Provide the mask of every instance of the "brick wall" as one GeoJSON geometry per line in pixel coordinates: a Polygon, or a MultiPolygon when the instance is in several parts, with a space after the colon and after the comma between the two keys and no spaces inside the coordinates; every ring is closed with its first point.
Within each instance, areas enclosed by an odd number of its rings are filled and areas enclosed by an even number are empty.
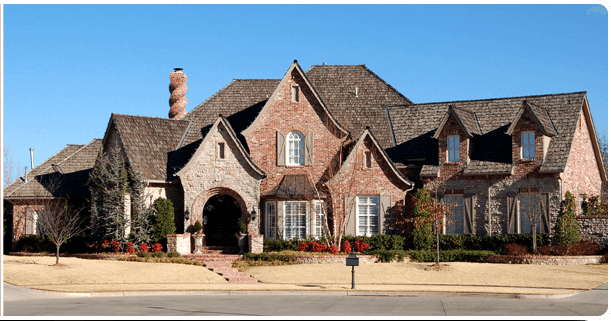
{"type": "Polygon", "coordinates": [[[539,169],[544,159],[544,137],[543,133],[535,122],[535,118],[529,114],[528,110],[525,110],[515,126],[512,136],[512,150],[513,172],[512,178],[516,178],[516,179],[532,175],[539,169]],[[522,132],[534,132],[535,136],[535,159],[522,159],[522,132]]]}
{"type": "Polygon", "coordinates": [[[463,172],[469,160],[470,160],[469,155],[470,140],[461,127],[455,117],[451,114],[438,139],[439,153],[439,163],[442,164],[440,171],[440,176],[447,179],[463,172]],[[448,162],[448,136],[458,136],[460,141],[460,162],[448,162]]]}
{"type": "Polygon", "coordinates": [[[602,182],[595,156],[591,138],[582,108],[582,110],[575,132],[565,172],[561,174],[563,181],[563,194],[568,190],[574,195],[586,194],[589,195],[601,195],[602,182]]]}

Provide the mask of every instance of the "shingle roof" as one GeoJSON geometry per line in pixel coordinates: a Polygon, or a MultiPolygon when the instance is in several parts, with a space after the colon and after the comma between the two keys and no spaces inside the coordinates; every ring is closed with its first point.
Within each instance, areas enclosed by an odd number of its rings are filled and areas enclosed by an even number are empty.
{"type": "Polygon", "coordinates": [[[64,197],[69,194],[88,198],[90,194],[87,185],[90,171],[95,163],[98,154],[101,148],[101,139],[95,139],[87,145],[69,145],[53,156],[45,161],[28,173],[28,180],[26,184],[21,177],[15,182],[4,189],[4,197],[7,199],[16,199],[50,197],[64,197]]]}
{"type": "Polygon", "coordinates": [[[403,161],[409,159],[426,158],[425,165],[422,171],[422,175],[434,174],[438,170],[434,167],[439,165],[437,140],[432,138],[433,134],[444,115],[449,104],[456,107],[476,114],[483,135],[477,137],[470,163],[465,171],[466,174],[506,173],[510,171],[512,162],[511,149],[511,136],[506,134],[511,123],[525,100],[545,110],[558,133],[551,141],[545,161],[541,167],[541,171],[559,172],[564,170],[581,108],[586,98],[585,92],[571,93],[464,101],[428,103],[405,106],[392,106],[389,110],[398,146],[398,160],[403,161]]]}
{"type": "Polygon", "coordinates": [[[473,135],[481,135],[481,131],[479,125],[476,114],[467,110],[460,109],[450,105],[447,112],[442,120],[435,133],[434,138],[438,138],[441,132],[445,126],[450,116],[450,115],[454,115],[458,122],[460,126],[468,137],[473,137],[473,135]]]}
{"type": "Polygon", "coordinates": [[[409,104],[413,103],[366,67],[362,65],[314,65],[305,73],[330,111],[342,126],[351,132],[353,138],[360,137],[367,125],[385,150],[394,147],[393,139],[388,117],[385,109],[386,105],[409,104]]]}
{"type": "Polygon", "coordinates": [[[308,178],[308,176],[304,174],[289,174],[284,176],[278,187],[272,190],[266,194],[261,196],[284,198],[306,198],[308,199],[316,197],[318,194],[308,178]]]}
{"type": "Polygon", "coordinates": [[[535,122],[539,127],[543,133],[549,136],[553,136],[556,135],[556,131],[550,119],[546,109],[526,100],[523,102],[523,107],[519,109],[513,121],[510,125],[509,129],[507,133],[512,134],[515,127],[517,123],[521,117],[524,111],[528,111],[529,114],[534,118],[535,122]]]}
{"type": "Polygon", "coordinates": [[[139,174],[146,180],[166,180],[171,177],[168,172],[168,153],[176,149],[189,125],[190,121],[164,118],[122,115],[112,113],[111,120],[115,124],[126,152],[128,160],[134,171],[139,174]]]}

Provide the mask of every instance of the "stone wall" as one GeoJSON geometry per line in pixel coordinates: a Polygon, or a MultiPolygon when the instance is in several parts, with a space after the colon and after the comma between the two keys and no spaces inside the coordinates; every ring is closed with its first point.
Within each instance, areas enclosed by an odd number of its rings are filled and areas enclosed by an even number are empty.
{"type": "Polygon", "coordinates": [[[595,255],[597,256],[490,256],[486,262],[491,263],[525,264],[546,265],[581,265],[605,263],[607,262],[606,256],[601,256],[595,255]]]}
{"type": "MultiPolygon", "coordinates": [[[[331,255],[313,256],[297,255],[296,258],[297,262],[304,264],[328,264],[339,263],[346,264],[346,258],[348,254],[345,255],[331,255]]],[[[359,264],[377,263],[378,259],[378,256],[368,255],[358,255],[359,260],[359,264]]]]}
{"type": "Polygon", "coordinates": [[[248,236],[249,250],[249,252],[255,254],[259,254],[263,253],[264,244],[263,239],[263,235],[260,235],[256,236],[248,236]]]}
{"type": "Polygon", "coordinates": [[[604,245],[608,245],[608,216],[576,216],[580,227],[580,236],[582,240],[588,240],[596,242],[604,245]]]}
{"type": "Polygon", "coordinates": [[[167,234],[167,252],[177,252],[183,255],[191,254],[191,233],[186,233],[182,234],[167,234]]]}

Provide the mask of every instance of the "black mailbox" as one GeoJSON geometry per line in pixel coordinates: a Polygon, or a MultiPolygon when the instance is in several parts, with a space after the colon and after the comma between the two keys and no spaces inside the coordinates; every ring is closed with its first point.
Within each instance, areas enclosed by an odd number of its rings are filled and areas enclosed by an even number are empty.
{"type": "Polygon", "coordinates": [[[353,253],[352,251],[346,259],[346,266],[359,266],[359,259],[354,252],[353,253]]]}

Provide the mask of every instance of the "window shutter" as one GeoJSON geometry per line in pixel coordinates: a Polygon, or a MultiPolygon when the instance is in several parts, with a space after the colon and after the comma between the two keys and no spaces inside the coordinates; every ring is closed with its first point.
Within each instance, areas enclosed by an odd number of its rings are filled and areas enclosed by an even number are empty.
{"type": "Polygon", "coordinates": [[[473,197],[475,196],[471,195],[467,196],[465,195],[463,199],[464,209],[463,214],[464,212],[464,216],[463,233],[466,234],[474,234],[473,224],[474,212],[474,204],[473,197]]]}
{"type": "Polygon", "coordinates": [[[541,210],[540,225],[541,233],[545,234],[549,234],[550,232],[550,228],[549,207],[549,193],[541,193],[540,196],[541,206],[541,210]]]}
{"type": "Polygon", "coordinates": [[[276,211],[277,215],[276,226],[277,239],[284,239],[284,230],[285,232],[284,223],[284,201],[278,201],[276,211]]]}
{"type": "Polygon", "coordinates": [[[345,228],[344,235],[352,235],[357,236],[357,226],[356,222],[357,222],[355,207],[355,196],[345,196],[345,208],[347,211],[346,215],[345,228]]]}
{"type": "Polygon", "coordinates": [[[309,132],[306,136],[305,138],[304,165],[312,165],[313,163],[313,132],[309,132]]]}
{"type": "Polygon", "coordinates": [[[280,166],[285,166],[286,164],[286,158],[285,137],[281,132],[277,131],[277,165],[280,166]]]}
{"type": "Polygon", "coordinates": [[[507,220],[508,224],[507,231],[508,234],[517,234],[517,202],[518,196],[514,193],[509,193],[507,197],[507,202],[508,216],[507,220]]]}
{"type": "Polygon", "coordinates": [[[391,219],[392,219],[392,196],[390,195],[381,195],[380,198],[380,208],[381,206],[379,213],[379,234],[388,234],[385,232],[388,232],[384,227],[385,222],[386,218],[391,219]]]}

